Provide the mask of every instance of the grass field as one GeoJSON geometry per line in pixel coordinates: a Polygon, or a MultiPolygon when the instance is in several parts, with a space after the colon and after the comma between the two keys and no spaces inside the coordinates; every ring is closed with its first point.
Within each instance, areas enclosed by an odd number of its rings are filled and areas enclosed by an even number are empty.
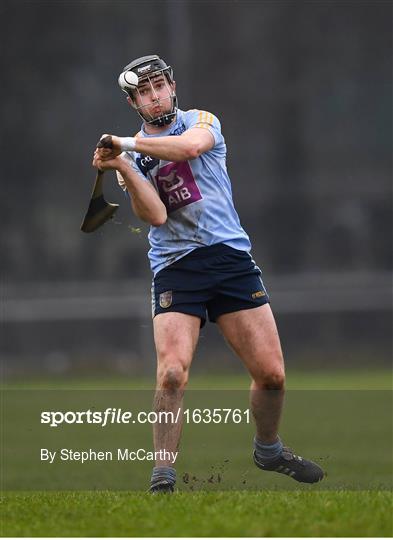
{"type": "MultiPolygon", "coordinates": [[[[279,475],[271,475],[248,466],[250,460],[242,437],[249,434],[245,426],[243,431],[222,431],[215,441],[213,429],[208,433],[209,449],[195,447],[200,432],[186,431],[183,444],[185,455],[178,468],[179,473],[187,466],[202,471],[204,464],[221,456],[223,447],[227,448],[234,468],[233,477],[227,474],[225,486],[199,484],[193,493],[179,478],[179,491],[172,496],[150,496],[141,488],[137,490],[42,490],[32,491],[12,490],[4,491],[1,499],[2,513],[2,536],[247,536],[371,536],[388,537],[392,535],[391,442],[389,429],[384,429],[391,418],[391,410],[386,410],[386,391],[391,388],[390,372],[380,370],[372,372],[290,373],[288,388],[306,390],[331,390],[322,394],[327,403],[322,411],[311,404],[317,393],[306,393],[306,401],[297,399],[298,394],[290,392],[286,416],[283,421],[283,431],[295,448],[299,445],[311,452],[310,456],[319,456],[322,449],[329,445],[328,453],[336,453],[326,464],[329,474],[327,480],[316,486],[303,486],[279,475]],[[310,407],[313,413],[302,429],[310,434],[307,441],[294,424],[300,410],[302,418],[310,407]],[[248,489],[240,489],[236,479],[243,467],[248,467],[248,489]],[[352,405],[344,412],[339,409],[348,401],[352,405]],[[335,420],[329,424],[329,415],[335,420]],[[370,461],[371,447],[374,459],[370,461]]],[[[151,388],[151,381],[140,380],[125,384],[124,379],[86,380],[15,382],[6,386],[15,389],[105,389],[151,388]]],[[[246,389],[248,384],[247,377],[194,377],[191,389],[246,389]]],[[[141,486],[145,485],[149,468],[140,471],[141,486]]],[[[3,449],[7,450],[7,440],[3,438],[3,449]]]]}
{"type": "MultiPolygon", "coordinates": [[[[287,377],[286,388],[292,390],[392,390],[392,373],[387,369],[352,369],[301,371],[292,371],[287,369],[287,377]]],[[[126,376],[84,377],[61,376],[54,378],[33,378],[10,380],[2,388],[29,389],[59,389],[63,388],[70,389],[149,389],[154,388],[154,381],[153,377],[145,378],[140,377],[136,378],[126,376]]],[[[247,390],[249,386],[249,379],[247,375],[229,374],[215,374],[207,376],[191,374],[188,389],[242,389],[247,390]]]]}
{"type": "Polygon", "coordinates": [[[262,492],[230,492],[186,494],[181,492],[170,497],[162,496],[152,497],[144,493],[128,493],[94,492],[17,494],[7,497],[3,514],[4,518],[3,534],[7,536],[173,536],[332,536],[388,536],[392,535],[391,510],[391,495],[386,492],[322,492],[312,493],[290,492],[262,492]]]}

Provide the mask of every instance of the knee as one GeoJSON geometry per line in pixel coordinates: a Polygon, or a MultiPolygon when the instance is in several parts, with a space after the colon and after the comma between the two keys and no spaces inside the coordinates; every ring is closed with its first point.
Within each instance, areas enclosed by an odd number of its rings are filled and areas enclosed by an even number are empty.
{"type": "Polygon", "coordinates": [[[188,380],[188,373],[186,369],[180,364],[178,365],[167,366],[158,370],[158,386],[165,390],[172,391],[182,390],[186,387],[188,380]]]}
{"type": "Polygon", "coordinates": [[[285,385],[285,373],[283,368],[277,368],[261,374],[258,378],[254,379],[256,387],[260,389],[269,390],[283,390],[285,385]]]}
{"type": "Polygon", "coordinates": [[[274,371],[270,372],[272,373],[267,374],[265,382],[265,388],[271,390],[280,390],[284,388],[285,382],[285,375],[283,370],[278,370],[274,371]]]}

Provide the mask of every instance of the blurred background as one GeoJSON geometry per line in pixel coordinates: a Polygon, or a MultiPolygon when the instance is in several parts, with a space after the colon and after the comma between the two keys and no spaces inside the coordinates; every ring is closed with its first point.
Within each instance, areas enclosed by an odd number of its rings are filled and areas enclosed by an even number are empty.
{"type": "MultiPolygon", "coordinates": [[[[392,3],[388,1],[247,1],[162,0],[158,1],[39,1],[1,0],[0,5],[2,82],[1,101],[3,162],[1,168],[1,337],[0,352],[5,376],[88,374],[152,374],[155,369],[150,310],[150,272],[146,253],[148,226],[133,216],[112,172],[106,175],[105,198],[121,205],[113,221],[89,236],[78,229],[87,208],[95,175],[90,163],[95,144],[103,132],[132,136],[141,124],[116,83],[123,66],[138,56],[158,53],[174,68],[180,107],[208,109],[220,118],[228,149],[228,166],[238,213],[253,242],[253,253],[269,290],[288,366],[312,369],[386,366],[391,362],[392,142],[392,3]]],[[[213,324],[203,330],[193,370],[204,372],[242,370],[213,324]]]]}

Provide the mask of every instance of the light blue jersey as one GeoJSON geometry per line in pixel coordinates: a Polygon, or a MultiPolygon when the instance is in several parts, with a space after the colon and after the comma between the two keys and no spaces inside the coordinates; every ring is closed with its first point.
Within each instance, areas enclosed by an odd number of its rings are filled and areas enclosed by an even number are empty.
{"type": "MultiPolygon", "coordinates": [[[[233,205],[231,184],[226,170],[226,146],[219,120],[209,112],[194,109],[187,111],[177,110],[176,122],[159,134],[149,135],[142,129],[138,136],[149,137],[180,135],[188,129],[197,127],[208,129],[214,135],[215,147],[192,160],[181,162],[172,162],[158,159],[135,152],[128,152],[131,165],[143,179],[148,180],[156,190],[166,207],[168,216],[166,223],[158,227],[151,226],[149,234],[150,249],[149,256],[151,267],[154,274],[196,249],[219,243],[223,243],[233,248],[249,252],[251,248],[250,240],[240,223],[238,215],[233,205]]],[[[117,173],[119,184],[126,190],[123,178],[117,173]]]]}

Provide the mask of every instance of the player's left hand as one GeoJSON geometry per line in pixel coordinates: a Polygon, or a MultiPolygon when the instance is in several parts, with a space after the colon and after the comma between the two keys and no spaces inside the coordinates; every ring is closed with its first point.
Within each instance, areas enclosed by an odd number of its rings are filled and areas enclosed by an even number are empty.
{"type": "Polygon", "coordinates": [[[120,138],[113,135],[107,134],[103,134],[97,144],[96,150],[100,159],[104,161],[107,160],[111,160],[115,158],[122,153],[120,138]]]}
{"type": "Polygon", "coordinates": [[[113,157],[111,153],[106,155],[102,155],[104,149],[100,148],[96,148],[94,152],[92,164],[95,168],[102,170],[106,170],[117,169],[123,164],[123,161],[121,155],[116,155],[113,157]]]}

